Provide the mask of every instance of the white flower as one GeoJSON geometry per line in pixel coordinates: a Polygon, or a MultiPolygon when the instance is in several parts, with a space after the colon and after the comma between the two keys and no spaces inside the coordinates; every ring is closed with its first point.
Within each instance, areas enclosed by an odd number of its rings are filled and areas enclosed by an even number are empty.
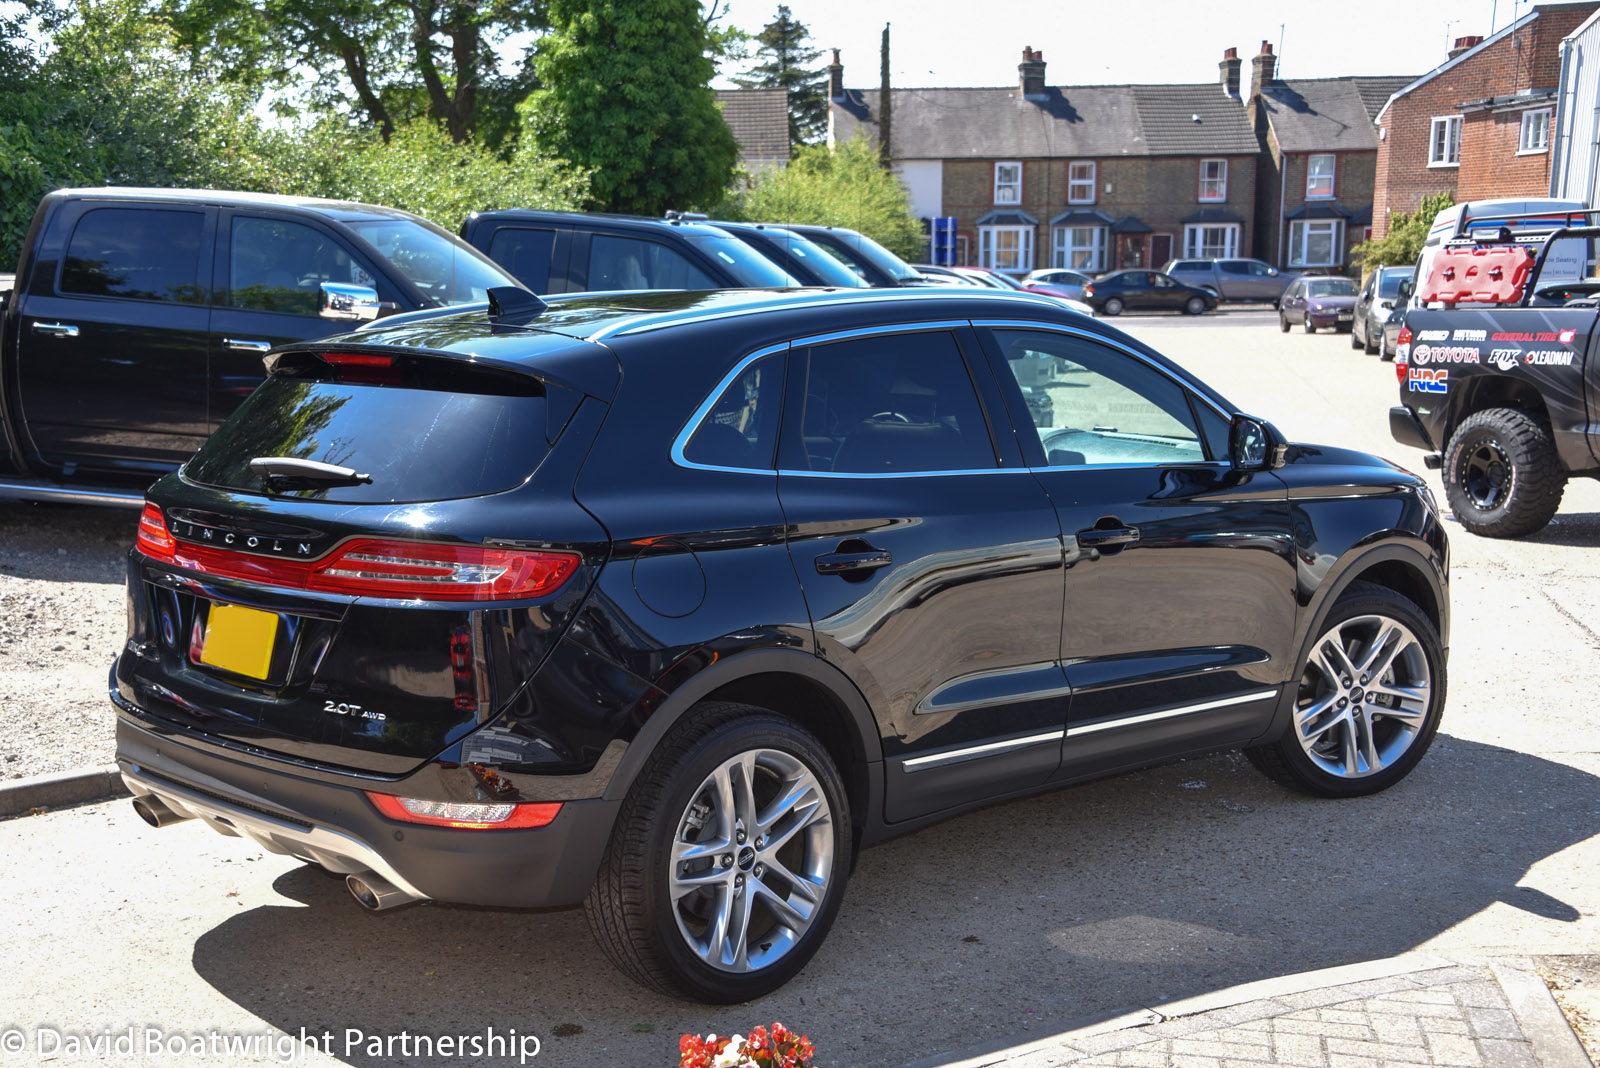
{"type": "MultiPolygon", "coordinates": [[[[713,1068],[741,1068],[750,1063],[745,1058],[743,1054],[745,1039],[743,1035],[736,1034],[731,1036],[727,1046],[712,1062],[713,1068]]],[[[716,1036],[709,1036],[709,1041],[715,1042],[716,1036]]]]}

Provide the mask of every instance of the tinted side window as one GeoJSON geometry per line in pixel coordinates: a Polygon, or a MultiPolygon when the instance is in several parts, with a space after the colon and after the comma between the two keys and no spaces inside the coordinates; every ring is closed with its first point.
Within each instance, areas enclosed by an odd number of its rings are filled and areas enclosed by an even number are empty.
{"type": "Polygon", "coordinates": [[[1049,466],[1069,466],[1142,463],[1197,463],[1207,458],[1184,388],[1155,369],[1129,355],[1082,338],[1040,331],[996,330],[994,337],[1021,389],[1049,466]]]}
{"type": "Polygon", "coordinates": [[[1271,268],[1267,265],[1257,261],[1247,261],[1249,273],[1256,276],[1265,277],[1269,276],[1271,272],[1271,268]]]}
{"type": "Polygon", "coordinates": [[[976,392],[953,334],[934,331],[868,337],[811,348],[802,423],[807,461],[811,470],[862,473],[891,473],[988,469],[996,467],[995,455],[976,392]]]}
{"type": "Polygon", "coordinates": [[[715,399],[685,448],[684,457],[692,463],[731,468],[768,470],[772,468],[782,404],[784,357],[773,355],[754,361],[715,399]]]}
{"type": "Polygon", "coordinates": [[[205,218],[201,212],[110,208],[87,211],[78,221],[68,245],[61,273],[60,292],[67,293],[190,303],[205,303],[199,284],[200,251],[205,218]]]}
{"type": "Polygon", "coordinates": [[[722,287],[680,252],[657,242],[597,233],[591,241],[587,289],[593,291],[649,289],[714,289],[722,287]]]}
{"type": "Polygon", "coordinates": [[[1247,261],[1227,260],[1223,260],[1218,263],[1220,269],[1225,273],[1240,275],[1246,275],[1251,273],[1251,266],[1247,261]]]}
{"type": "Polygon", "coordinates": [[[229,254],[228,307],[309,315],[317,315],[322,281],[375,287],[376,279],[329,236],[311,227],[283,220],[240,216],[232,219],[229,254]]]}
{"type": "Polygon", "coordinates": [[[548,292],[550,269],[555,237],[553,229],[501,228],[494,234],[489,251],[489,256],[537,294],[548,292]]]}

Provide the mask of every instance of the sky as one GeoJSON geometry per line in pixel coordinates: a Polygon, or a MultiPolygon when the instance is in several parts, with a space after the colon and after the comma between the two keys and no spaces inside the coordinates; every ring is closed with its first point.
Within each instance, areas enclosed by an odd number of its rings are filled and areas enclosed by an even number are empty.
{"type": "MultiPolygon", "coordinates": [[[[806,26],[817,48],[840,48],[846,87],[872,89],[879,85],[879,45],[884,22],[891,24],[891,82],[900,88],[1014,85],[1023,47],[1044,52],[1048,85],[1201,82],[1215,80],[1225,48],[1237,46],[1247,86],[1252,58],[1268,40],[1280,57],[1279,78],[1422,74],[1443,62],[1451,39],[1468,35],[1488,35],[1531,10],[1532,0],[1328,0],[1305,2],[1275,0],[923,0],[788,0],[792,16],[806,26]]],[[[755,34],[776,15],[777,0],[730,0],[726,23],[755,34]]],[[[733,87],[725,76],[713,84],[719,88],[733,87]]]]}

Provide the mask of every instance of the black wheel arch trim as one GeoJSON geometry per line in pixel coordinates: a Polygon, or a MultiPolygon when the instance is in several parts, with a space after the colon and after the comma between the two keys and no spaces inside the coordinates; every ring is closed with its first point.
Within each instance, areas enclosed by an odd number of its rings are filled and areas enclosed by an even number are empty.
{"type": "MultiPolygon", "coordinates": [[[[1394,589],[1393,585],[1368,577],[1374,568],[1387,564],[1400,564],[1416,575],[1425,585],[1434,605],[1417,604],[1418,610],[1434,621],[1447,659],[1449,648],[1449,603],[1444,561],[1436,557],[1428,543],[1408,532],[1377,544],[1368,543],[1350,549],[1318,587],[1301,613],[1293,662],[1288,666],[1291,672],[1300,664],[1340,597],[1357,581],[1370,581],[1394,589]]],[[[1287,678],[1275,712],[1267,730],[1248,744],[1253,746],[1276,741],[1290,725],[1297,696],[1295,678],[1287,678]]],[[[1395,589],[1396,593],[1416,601],[1406,590],[1395,589]]]]}
{"type": "Polygon", "coordinates": [[[843,672],[809,650],[764,648],[718,656],[700,670],[674,687],[638,730],[618,764],[604,792],[605,800],[622,800],[661,740],[692,707],[713,693],[739,681],[765,675],[799,675],[827,691],[844,710],[851,726],[860,764],[858,768],[839,767],[840,774],[862,803],[854,814],[856,845],[860,845],[863,829],[881,823],[883,793],[882,748],[878,726],[864,697],[843,672]]]}

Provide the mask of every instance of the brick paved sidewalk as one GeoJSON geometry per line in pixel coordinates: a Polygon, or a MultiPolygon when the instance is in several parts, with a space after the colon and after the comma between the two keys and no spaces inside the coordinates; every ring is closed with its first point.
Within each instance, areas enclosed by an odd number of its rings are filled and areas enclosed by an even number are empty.
{"type": "Polygon", "coordinates": [[[953,1059],[923,1061],[909,1068],[1053,1068],[1257,1068],[1265,1064],[1315,1068],[1592,1068],[1550,994],[1527,961],[1514,958],[1472,961],[1422,957],[1402,958],[1270,980],[1127,1015],[1021,1046],[953,1059]]]}

